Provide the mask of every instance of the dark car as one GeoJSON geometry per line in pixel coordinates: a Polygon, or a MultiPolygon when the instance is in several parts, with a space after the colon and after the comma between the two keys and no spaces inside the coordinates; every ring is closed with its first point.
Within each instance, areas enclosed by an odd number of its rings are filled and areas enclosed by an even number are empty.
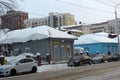
{"type": "Polygon", "coordinates": [[[116,61],[120,60],[120,55],[118,54],[112,54],[111,57],[111,61],[116,61]]]}
{"type": "Polygon", "coordinates": [[[70,58],[68,62],[68,66],[72,67],[73,66],[78,66],[82,65],[82,60],[79,60],[81,59],[77,56],[73,56],[75,57],[70,58]]]}
{"type": "Polygon", "coordinates": [[[83,58],[85,57],[81,55],[77,55],[69,59],[68,64],[68,66],[72,67],[73,66],[77,67],[75,66],[81,66],[87,64],[91,65],[91,59],[89,58],[83,58]]]}

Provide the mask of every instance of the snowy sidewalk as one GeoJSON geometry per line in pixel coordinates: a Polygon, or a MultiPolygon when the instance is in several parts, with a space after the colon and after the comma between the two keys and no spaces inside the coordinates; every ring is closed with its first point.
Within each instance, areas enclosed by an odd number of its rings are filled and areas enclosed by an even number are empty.
{"type": "Polygon", "coordinates": [[[66,65],[68,64],[66,63],[62,64],[52,64],[46,65],[38,66],[38,72],[42,72],[51,71],[62,70],[63,69],[70,68],[66,65]]]}

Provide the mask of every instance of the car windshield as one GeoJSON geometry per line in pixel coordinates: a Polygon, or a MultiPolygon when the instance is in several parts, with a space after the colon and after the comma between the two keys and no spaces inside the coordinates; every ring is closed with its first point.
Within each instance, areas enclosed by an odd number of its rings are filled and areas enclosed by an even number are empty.
{"type": "Polygon", "coordinates": [[[6,65],[10,65],[15,64],[19,61],[15,59],[10,60],[9,63],[8,61],[6,65]]]}
{"type": "Polygon", "coordinates": [[[99,54],[99,55],[94,56],[96,57],[103,57],[103,55],[99,54]]]}

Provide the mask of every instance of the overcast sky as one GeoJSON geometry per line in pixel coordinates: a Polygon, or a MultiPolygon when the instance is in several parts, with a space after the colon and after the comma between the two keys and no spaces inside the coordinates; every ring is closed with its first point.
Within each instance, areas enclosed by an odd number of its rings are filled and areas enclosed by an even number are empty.
{"type": "MultiPolygon", "coordinates": [[[[74,15],[77,22],[78,21],[82,21],[82,23],[84,23],[88,24],[102,22],[116,18],[115,17],[115,13],[114,15],[115,10],[115,6],[119,3],[120,3],[120,0],[24,0],[24,1],[19,3],[20,5],[20,10],[24,11],[29,13],[29,18],[41,18],[47,16],[48,16],[49,12],[55,12],[66,13],[70,13],[74,15]]],[[[120,4],[117,8],[118,16],[119,18],[120,16],[120,4]]]]}

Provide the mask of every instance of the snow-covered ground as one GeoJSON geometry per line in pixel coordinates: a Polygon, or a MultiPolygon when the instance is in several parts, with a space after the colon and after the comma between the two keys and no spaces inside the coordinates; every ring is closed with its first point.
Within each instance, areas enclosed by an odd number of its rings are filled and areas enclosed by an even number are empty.
{"type": "Polygon", "coordinates": [[[60,70],[64,69],[69,68],[69,66],[68,68],[66,63],[62,64],[52,64],[46,65],[38,66],[38,72],[44,72],[49,71],[60,70]]]}

